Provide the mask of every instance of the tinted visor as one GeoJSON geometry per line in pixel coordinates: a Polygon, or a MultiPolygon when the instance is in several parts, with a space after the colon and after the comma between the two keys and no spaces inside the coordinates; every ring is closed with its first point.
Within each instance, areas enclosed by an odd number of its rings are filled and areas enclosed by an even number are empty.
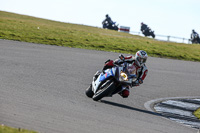
{"type": "Polygon", "coordinates": [[[137,61],[138,60],[140,64],[145,63],[146,63],[146,58],[137,57],[137,61]]]}

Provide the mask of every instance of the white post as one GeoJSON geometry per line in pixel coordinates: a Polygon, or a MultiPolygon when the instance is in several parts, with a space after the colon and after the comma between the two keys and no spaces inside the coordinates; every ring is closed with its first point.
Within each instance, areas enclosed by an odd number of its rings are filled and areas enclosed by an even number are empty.
{"type": "Polygon", "coordinates": [[[168,40],[166,41],[170,41],[170,36],[167,36],[168,40]]]}

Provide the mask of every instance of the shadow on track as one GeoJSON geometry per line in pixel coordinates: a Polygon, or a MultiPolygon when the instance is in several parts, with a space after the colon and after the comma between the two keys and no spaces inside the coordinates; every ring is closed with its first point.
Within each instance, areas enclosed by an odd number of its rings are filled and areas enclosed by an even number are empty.
{"type": "MultiPolygon", "coordinates": [[[[107,104],[114,106],[123,108],[131,110],[140,112],[153,115],[156,116],[160,116],[165,118],[169,118],[167,119],[172,118],[182,120],[184,120],[194,122],[200,122],[200,120],[196,118],[186,116],[177,114],[169,113],[160,113],[160,114],[158,113],[145,110],[136,108],[129,106],[118,103],[113,102],[104,100],[101,100],[102,103],[107,104]]],[[[192,127],[195,128],[200,129],[200,127],[194,126],[192,127]]]]}
{"type": "Polygon", "coordinates": [[[108,104],[114,106],[123,108],[136,111],[149,114],[157,116],[164,116],[158,113],[153,112],[141,109],[136,108],[129,106],[118,103],[112,102],[111,101],[101,100],[102,103],[108,104]]]}

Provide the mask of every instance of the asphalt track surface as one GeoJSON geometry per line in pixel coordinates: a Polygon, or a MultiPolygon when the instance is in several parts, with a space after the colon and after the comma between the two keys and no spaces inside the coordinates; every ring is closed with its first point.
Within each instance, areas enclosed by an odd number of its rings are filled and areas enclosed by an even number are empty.
{"type": "Polygon", "coordinates": [[[41,133],[195,133],[198,131],[188,127],[169,120],[165,119],[158,115],[147,110],[143,105],[148,101],[154,99],[170,97],[177,97],[200,96],[200,89],[199,85],[200,81],[200,62],[195,62],[185,61],[148,57],[147,66],[149,70],[147,77],[142,85],[132,89],[129,98],[123,99],[118,94],[110,98],[105,98],[100,102],[96,102],[86,97],[85,90],[89,85],[93,75],[98,69],[102,69],[104,62],[108,59],[114,59],[118,58],[119,53],[106,52],[100,51],[71,48],[56,46],[26,43],[16,41],[0,40],[0,124],[4,124],[10,126],[35,130],[41,133]]]}

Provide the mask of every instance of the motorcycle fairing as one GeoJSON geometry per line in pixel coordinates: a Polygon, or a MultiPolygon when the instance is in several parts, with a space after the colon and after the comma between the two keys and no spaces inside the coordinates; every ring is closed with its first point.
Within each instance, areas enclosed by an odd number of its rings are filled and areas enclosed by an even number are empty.
{"type": "Polygon", "coordinates": [[[99,82],[100,80],[100,82],[105,80],[111,76],[114,76],[114,74],[112,70],[113,69],[107,69],[105,72],[105,74],[101,73],[100,76],[99,82]]]}
{"type": "Polygon", "coordinates": [[[94,93],[96,93],[96,91],[97,91],[99,86],[101,82],[106,80],[107,79],[112,76],[113,78],[115,76],[116,68],[111,68],[113,69],[109,69],[105,70],[105,73],[102,72],[95,81],[92,82],[92,88],[94,93]]]}

